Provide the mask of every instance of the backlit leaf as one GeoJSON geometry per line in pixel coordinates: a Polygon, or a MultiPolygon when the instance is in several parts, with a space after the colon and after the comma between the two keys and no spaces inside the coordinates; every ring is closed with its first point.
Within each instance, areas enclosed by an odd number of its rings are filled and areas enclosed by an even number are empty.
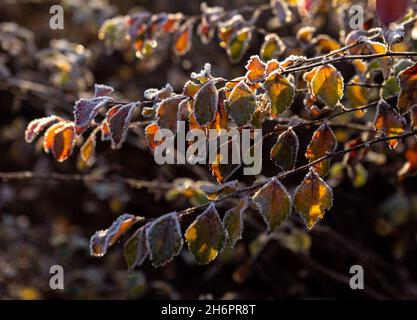
{"type": "MultiPolygon", "coordinates": [[[[405,132],[405,120],[398,112],[395,108],[388,104],[385,100],[381,100],[377,107],[377,111],[374,123],[375,129],[382,133],[384,136],[389,137],[401,135],[405,132]]],[[[387,141],[391,149],[394,149],[398,144],[398,140],[392,140],[387,141]]]]}
{"type": "Polygon", "coordinates": [[[294,205],[295,209],[301,216],[304,220],[308,229],[312,229],[318,219],[322,219],[326,211],[332,207],[333,198],[333,194],[332,190],[320,176],[312,169],[305,177],[302,183],[296,188],[294,199],[294,205]]]}
{"type": "Polygon", "coordinates": [[[177,213],[173,212],[162,216],[153,221],[146,230],[146,242],[149,252],[151,261],[153,266],[158,267],[164,266],[180,253],[183,245],[182,235],[177,213]]]}
{"type": "Polygon", "coordinates": [[[43,144],[43,148],[45,153],[49,153],[50,152],[53,145],[54,139],[57,131],[64,126],[65,126],[66,122],[65,121],[61,121],[59,122],[54,124],[48,128],[44,134],[43,144]]]}
{"type": "MultiPolygon", "coordinates": [[[[388,50],[387,46],[383,43],[372,41],[366,41],[365,46],[370,54],[382,54],[387,52],[388,50]]],[[[390,75],[390,58],[388,57],[381,57],[377,59],[379,63],[381,71],[385,79],[390,75]]]]}
{"type": "Polygon", "coordinates": [[[158,104],[157,111],[157,123],[160,129],[168,129],[175,133],[177,131],[177,127],[178,105],[187,97],[180,95],[175,95],[171,97],[163,100],[158,104]]]}
{"type": "Polygon", "coordinates": [[[226,238],[226,234],[220,217],[215,207],[214,203],[211,203],[207,209],[201,214],[197,218],[188,228],[185,233],[185,238],[191,253],[195,261],[199,264],[207,264],[216,258],[219,252],[223,249],[226,238]]]}
{"type": "Polygon", "coordinates": [[[119,105],[115,106],[109,110],[106,116],[106,121],[110,131],[111,135],[111,149],[117,149],[121,148],[122,144],[126,139],[128,129],[130,124],[134,109],[137,107],[137,103],[133,102],[125,105],[119,105]]]}
{"type": "Polygon", "coordinates": [[[189,19],[182,24],[174,36],[173,45],[173,50],[176,55],[181,56],[185,55],[191,48],[193,31],[194,20],[193,19],[189,19]]]}
{"type": "MultiPolygon", "coordinates": [[[[82,134],[89,126],[91,122],[97,114],[100,108],[104,107],[107,103],[113,102],[113,98],[106,96],[99,96],[89,99],[80,99],[75,102],[74,113],[74,118],[75,128],[77,135],[82,134]]],[[[100,94],[100,88],[99,91],[100,94]]]]}
{"type": "Polygon", "coordinates": [[[286,48],[285,44],[277,34],[273,33],[265,36],[265,38],[260,51],[260,56],[262,60],[266,62],[272,59],[277,58],[283,54],[286,48]]]}
{"type": "Polygon", "coordinates": [[[197,29],[197,32],[201,39],[204,44],[208,44],[213,37],[215,29],[217,23],[222,17],[224,10],[222,7],[208,7],[206,3],[202,1],[200,7],[202,14],[201,21],[197,29]]]}
{"type": "Polygon", "coordinates": [[[227,53],[232,63],[236,63],[240,61],[243,57],[247,50],[249,45],[249,43],[252,37],[252,28],[246,27],[235,31],[231,36],[229,42],[227,46],[227,53]]]}
{"type": "MultiPolygon", "coordinates": [[[[337,141],[335,135],[327,123],[324,123],[315,131],[312,138],[310,143],[307,148],[305,156],[309,161],[311,163],[335,151],[337,147],[337,141]]],[[[328,174],[330,167],[330,158],[320,162],[314,166],[315,171],[321,176],[324,176],[328,174]]]]}
{"type": "Polygon", "coordinates": [[[110,130],[106,121],[106,119],[104,119],[101,124],[100,126],[101,136],[101,141],[107,141],[111,139],[111,134],[110,130]]]}
{"type": "MultiPolygon", "coordinates": [[[[242,81],[246,82],[245,81],[247,80],[246,77],[239,77],[235,78],[230,81],[226,82],[224,89],[226,92],[226,97],[229,98],[234,88],[242,81]]],[[[254,94],[255,93],[257,89],[261,87],[261,83],[249,83],[248,86],[251,90],[254,94]]]]}
{"type": "Polygon", "coordinates": [[[172,87],[168,82],[165,86],[160,89],[152,88],[148,89],[144,91],[144,98],[148,100],[154,100],[158,101],[161,100],[166,99],[172,96],[173,92],[173,88],[172,87]]]}
{"type": "Polygon", "coordinates": [[[192,80],[190,80],[186,82],[183,89],[183,95],[193,98],[199,90],[200,89],[202,85],[192,80]]]}
{"type": "Polygon", "coordinates": [[[95,158],[96,138],[96,131],[93,131],[88,138],[83,144],[80,149],[80,152],[82,160],[89,166],[90,166],[95,162],[95,158]]]}
{"type": "Polygon", "coordinates": [[[234,207],[228,210],[225,214],[223,221],[225,229],[227,232],[227,238],[229,246],[232,248],[235,246],[236,242],[242,238],[243,228],[243,213],[248,207],[248,198],[239,199],[239,203],[234,207]]]}
{"type": "Polygon", "coordinates": [[[316,46],[316,50],[317,54],[325,54],[337,50],[341,48],[341,46],[338,42],[327,35],[321,34],[314,38],[313,41],[316,46]]]}
{"type": "Polygon", "coordinates": [[[234,87],[227,101],[226,106],[227,113],[229,114],[233,121],[234,121],[240,126],[246,125],[251,119],[254,112],[256,108],[256,97],[248,86],[242,81],[234,87]]]}
{"type": "Polygon", "coordinates": [[[98,231],[91,237],[90,242],[90,254],[99,257],[104,255],[107,251],[108,247],[112,246],[127,230],[137,222],[141,220],[142,218],[128,214],[124,214],[119,216],[117,220],[107,229],[98,231]]]}
{"type": "Polygon", "coordinates": [[[215,116],[215,120],[211,123],[210,128],[211,129],[215,129],[219,131],[223,129],[227,129],[228,127],[228,115],[226,111],[225,105],[226,99],[226,92],[222,89],[220,92],[219,90],[217,111],[215,116]]]}
{"type": "MultiPolygon", "coordinates": [[[[399,93],[401,89],[395,76],[390,76],[385,82],[385,83],[382,89],[382,98],[385,99],[386,99],[399,93]]],[[[365,103],[361,105],[366,105],[366,103],[365,103]]]]}
{"type": "Polygon", "coordinates": [[[266,64],[262,62],[259,58],[259,56],[255,55],[257,56],[251,56],[248,62],[245,67],[248,70],[246,74],[246,77],[251,83],[255,83],[261,81],[265,78],[266,64]]]}
{"type": "Polygon", "coordinates": [[[305,43],[309,43],[312,41],[314,34],[314,33],[316,30],[316,28],[311,26],[305,26],[303,27],[302,27],[297,31],[296,38],[299,41],[305,43]]]}
{"type": "Polygon", "coordinates": [[[100,84],[95,84],[94,87],[94,97],[98,97],[107,96],[113,93],[114,91],[115,90],[111,87],[106,85],[100,84]]]}
{"type": "Polygon", "coordinates": [[[199,89],[195,96],[194,103],[194,113],[196,121],[201,125],[206,125],[214,120],[215,118],[219,101],[219,95],[217,89],[213,80],[209,80],[199,89]]]}
{"type": "Polygon", "coordinates": [[[157,146],[163,143],[163,141],[156,141],[155,138],[156,132],[160,129],[156,123],[150,123],[145,129],[145,135],[147,143],[149,147],[153,152],[157,146]]]}
{"type": "Polygon", "coordinates": [[[252,199],[263,218],[268,227],[268,231],[272,232],[277,230],[287,218],[291,212],[292,205],[291,202],[291,198],[287,191],[281,183],[274,176],[269,182],[256,192],[252,199]]]}
{"type": "Polygon", "coordinates": [[[243,25],[245,20],[244,20],[243,16],[239,14],[236,14],[226,21],[223,22],[221,21],[218,26],[218,37],[220,41],[220,46],[223,48],[227,48],[228,45],[232,35],[236,32],[235,31],[243,25]]]}
{"type": "Polygon", "coordinates": [[[53,155],[58,162],[64,161],[72,154],[74,146],[75,140],[75,134],[74,123],[70,122],[64,125],[55,131],[54,133],[52,145],[50,149],[53,155]]]}
{"type": "Polygon", "coordinates": [[[401,91],[398,100],[397,106],[401,113],[405,113],[412,107],[417,104],[417,92],[416,88],[417,84],[417,63],[399,73],[397,78],[401,88],[401,91]]]}
{"type": "Polygon", "coordinates": [[[340,72],[332,65],[328,64],[318,68],[316,73],[312,80],[311,86],[312,88],[312,93],[319,98],[330,107],[335,107],[343,96],[344,83],[343,78],[340,72]]]}
{"type": "Polygon", "coordinates": [[[270,157],[273,162],[284,171],[288,171],[294,169],[297,158],[299,146],[299,139],[291,127],[288,130],[284,132],[278,137],[277,141],[270,151],[270,157]]]}
{"type": "Polygon", "coordinates": [[[282,113],[290,106],[294,99],[295,91],[294,87],[284,76],[279,73],[279,71],[275,71],[268,76],[265,81],[263,86],[270,101],[271,107],[271,117],[278,117],[282,113]]]}
{"type": "Polygon", "coordinates": [[[149,253],[148,249],[146,245],[146,231],[147,225],[144,225],[135,232],[126,242],[124,246],[124,257],[129,270],[131,271],[137,266],[141,266],[147,257],[148,257],[149,253]]]}
{"type": "Polygon", "coordinates": [[[51,116],[37,119],[36,119],[32,121],[28,124],[26,129],[25,132],[25,140],[27,143],[31,143],[41,132],[54,123],[62,119],[54,115],[51,116]]]}
{"type": "Polygon", "coordinates": [[[167,19],[165,22],[162,26],[163,31],[168,33],[172,33],[176,31],[178,29],[179,23],[183,18],[183,14],[181,13],[176,13],[174,14],[169,14],[167,15],[167,19]]]}

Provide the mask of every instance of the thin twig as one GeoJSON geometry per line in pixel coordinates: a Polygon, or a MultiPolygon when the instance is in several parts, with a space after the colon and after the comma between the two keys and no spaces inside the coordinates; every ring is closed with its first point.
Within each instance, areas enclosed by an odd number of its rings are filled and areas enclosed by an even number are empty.
{"type": "Polygon", "coordinates": [[[46,182],[54,181],[71,182],[96,183],[98,182],[115,183],[121,183],[126,185],[133,189],[141,189],[145,188],[151,190],[156,190],[160,189],[167,190],[171,189],[173,184],[156,181],[139,180],[137,179],[118,176],[111,176],[107,177],[99,175],[91,174],[81,175],[83,174],[68,174],[52,172],[42,172],[21,171],[17,172],[0,172],[0,181],[4,182],[15,181],[38,180],[46,182]]]}
{"type": "Polygon", "coordinates": [[[389,57],[408,57],[417,56],[417,52],[384,52],[386,53],[381,53],[362,55],[356,55],[342,56],[330,59],[324,59],[318,62],[299,67],[289,68],[283,71],[281,75],[286,75],[303,71],[307,71],[312,69],[316,67],[322,66],[328,64],[333,64],[345,62],[355,60],[369,60],[378,58],[389,57]]]}

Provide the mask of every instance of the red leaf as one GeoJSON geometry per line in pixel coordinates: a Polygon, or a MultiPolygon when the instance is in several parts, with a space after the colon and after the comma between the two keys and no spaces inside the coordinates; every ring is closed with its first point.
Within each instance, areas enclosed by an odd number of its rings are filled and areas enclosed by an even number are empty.
{"type": "Polygon", "coordinates": [[[403,17],[412,2],[409,0],[376,0],[376,10],[380,20],[383,25],[387,26],[403,17]]]}

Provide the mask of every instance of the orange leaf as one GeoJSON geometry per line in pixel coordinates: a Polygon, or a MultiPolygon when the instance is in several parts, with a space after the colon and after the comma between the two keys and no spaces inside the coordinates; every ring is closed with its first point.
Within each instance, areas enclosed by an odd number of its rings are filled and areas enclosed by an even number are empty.
{"type": "Polygon", "coordinates": [[[176,55],[181,56],[185,55],[191,48],[194,20],[190,19],[189,19],[182,24],[174,37],[173,50],[176,55]]]}
{"type": "Polygon", "coordinates": [[[65,121],[62,121],[55,124],[48,128],[44,135],[43,146],[44,151],[45,153],[49,153],[53,145],[55,135],[57,131],[65,125],[65,121]]]}
{"type": "Polygon", "coordinates": [[[145,129],[145,134],[147,143],[151,150],[154,151],[157,146],[163,143],[163,141],[155,141],[155,137],[156,133],[159,129],[158,125],[155,123],[150,123],[145,129]]]}
{"type": "Polygon", "coordinates": [[[417,104],[417,90],[415,89],[417,85],[417,63],[403,71],[398,74],[397,78],[401,88],[401,91],[398,100],[397,106],[401,113],[405,113],[412,107],[417,104]]]}
{"type": "Polygon", "coordinates": [[[55,131],[54,130],[53,140],[51,148],[52,153],[58,162],[64,161],[72,154],[75,140],[75,129],[73,123],[67,123],[55,131]]]}
{"type": "Polygon", "coordinates": [[[251,56],[248,62],[245,67],[248,70],[246,74],[246,78],[250,81],[248,82],[255,83],[261,81],[265,78],[266,64],[261,61],[259,57],[260,56],[255,55],[251,56]]]}
{"type": "MultiPolygon", "coordinates": [[[[310,143],[307,148],[305,156],[309,161],[311,163],[335,151],[337,147],[337,143],[336,136],[328,125],[324,122],[314,133],[310,143]]],[[[323,176],[327,175],[330,168],[330,159],[327,159],[315,165],[314,164],[314,168],[319,175],[323,176]]]]}
{"type": "MultiPolygon", "coordinates": [[[[388,104],[385,100],[381,100],[377,106],[377,110],[376,117],[374,123],[375,129],[383,133],[386,137],[390,137],[400,135],[405,132],[405,120],[398,112],[395,108],[388,104]]],[[[392,150],[398,145],[398,140],[389,140],[387,142],[392,150]]]]}

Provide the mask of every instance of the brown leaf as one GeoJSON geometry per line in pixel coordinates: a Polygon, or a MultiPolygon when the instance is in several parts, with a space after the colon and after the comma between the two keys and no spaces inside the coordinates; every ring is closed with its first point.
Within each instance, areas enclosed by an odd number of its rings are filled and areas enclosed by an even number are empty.
{"type": "MultiPolygon", "coordinates": [[[[381,100],[377,107],[377,111],[375,119],[374,124],[375,129],[382,133],[384,136],[389,137],[401,135],[405,132],[405,120],[398,112],[395,108],[388,104],[385,100],[381,100]]],[[[393,149],[397,146],[399,141],[394,139],[387,142],[391,149],[393,149]]]]}

